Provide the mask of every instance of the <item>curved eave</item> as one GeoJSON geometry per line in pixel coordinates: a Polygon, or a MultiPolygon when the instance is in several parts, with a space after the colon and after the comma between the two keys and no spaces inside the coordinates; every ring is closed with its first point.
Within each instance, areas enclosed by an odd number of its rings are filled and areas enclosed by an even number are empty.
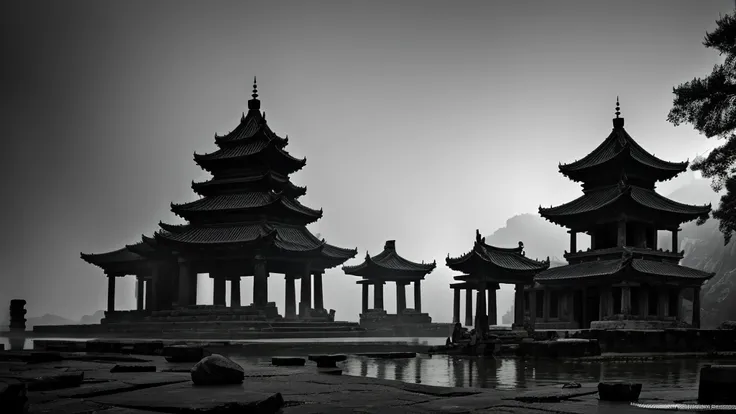
{"type": "Polygon", "coordinates": [[[345,274],[371,279],[376,278],[380,278],[384,275],[388,277],[423,278],[428,274],[432,272],[436,266],[436,263],[428,264],[415,264],[421,268],[413,269],[408,269],[394,268],[385,266],[379,262],[375,262],[372,257],[366,257],[363,263],[353,266],[343,266],[342,269],[345,274]]]}
{"type": "Polygon", "coordinates": [[[182,249],[191,249],[214,248],[231,249],[235,248],[244,249],[250,249],[258,247],[263,247],[274,244],[277,235],[276,230],[274,228],[266,234],[253,239],[229,240],[182,240],[176,237],[176,235],[163,231],[159,231],[154,234],[156,241],[164,245],[182,249]]]}
{"type": "Polygon", "coordinates": [[[287,178],[280,178],[275,176],[271,171],[257,176],[220,179],[213,179],[201,182],[196,182],[192,181],[191,187],[194,192],[203,196],[216,195],[218,187],[226,187],[230,185],[235,185],[261,183],[274,187],[280,187],[286,196],[298,198],[306,194],[307,190],[307,186],[298,186],[294,184],[287,178]]]}
{"type": "MultiPolygon", "coordinates": [[[[170,233],[177,234],[187,230],[186,229],[190,226],[189,225],[183,224],[176,225],[168,224],[163,222],[159,222],[159,227],[165,231],[170,233]]],[[[154,235],[154,239],[155,241],[155,237],[154,235]]]]}
{"type": "MultiPolygon", "coordinates": [[[[258,210],[262,210],[280,206],[287,212],[293,213],[301,217],[303,222],[307,224],[312,223],[322,218],[323,214],[323,209],[317,210],[305,206],[295,200],[291,200],[282,194],[278,194],[273,196],[271,200],[262,204],[248,205],[230,207],[225,205],[221,206],[217,205],[216,197],[227,197],[225,196],[214,196],[208,197],[188,203],[182,204],[177,204],[171,203],[171,211],[178,216],[188,220],[191,218],[211,214],[234,213],[257,214],[258,210]],[[213,205],[207,206],[208,201],[213,205]]],[[[239,195],[235,194],[233,198],[239,195]]]]}
{"type": "Polygon", "coordinates": [[[249,165],[256,164],[258,159],[266,157],[265,164],[282,164],[288,173],[293,173],[299,171],[305,166],[307,161],[306,157],[299,159],[293,156],[283,149],[278,147],[272,140],[262,148],[252,152],[247,152],[241,155],[221,155],[233,150],[227,149],[222,149],[210,154],[194,154],[194,160],[197,165],[207,171],[213,173],[221,169],[231,169],[233,164],[244,165],[249,165]],[[276,157],[275,161],[272,157],[276,157]]]}
{"type": "MultiPolygon", "coordinates": [[[[498,258],[494,258],[493,254],[489,255],[476,249],[458,258],[446,258],[446,265],[453,270],[465,273],[470,273],[474,268],[491,266],[497,270],[508,273],[520,273],[525,274],[538,272],[549,268],[549,261],[539,261],[525,257],[519,253],[514,253],[505,260],[498,258]],[[516,262],[521,266],[510,266],[510,262],[516,262]]],[[[510,256],[507,252],[504,256],[510,256]]]]}
{"type": "Polygon", "coordinates": [[[224,146],[253,138],[259,132],[264,134],[272,140],[278,141],[281,146],[286,146],[288,142],[288,138],[282,138],[270,129],[262,113],[258,109],[249,110],[247,114],[243,114],[239,123],[232,131],[222,136],[215,135],[215,143],[219,146],[224,146]]]}
{"type": "Polygon", "coordinates": [[[80,258],[86,262],[104,269],[112,266],[116,266],[139,262],[145,260],[145,257],[131,251],[126,247],[113,251],[105,253],[95,254],[80,253],[80,258]]]}

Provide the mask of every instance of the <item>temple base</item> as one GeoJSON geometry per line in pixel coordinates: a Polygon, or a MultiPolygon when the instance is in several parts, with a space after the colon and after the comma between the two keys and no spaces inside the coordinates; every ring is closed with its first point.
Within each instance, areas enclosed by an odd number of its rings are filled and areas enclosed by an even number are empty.
{"type": "Polygon", "coordinates": [[[592,321],[590,328],[592,330],[660,330],[676,328],[686,328],[691,326],[684,322],[672,319],[673,320],[637,320],[623,319],[621,320],[614,320],[592,321]]]}

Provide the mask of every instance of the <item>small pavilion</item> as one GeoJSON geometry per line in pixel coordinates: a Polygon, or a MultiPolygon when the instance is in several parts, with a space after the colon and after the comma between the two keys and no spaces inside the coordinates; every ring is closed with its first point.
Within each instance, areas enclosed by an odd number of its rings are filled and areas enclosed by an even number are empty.
{"type": "Polygon", "coordinates": [[[549,267],[549,259],[543,262],[525,257],[523,243],[519,241],[519,246],[515,248],[502,248],[489,245],[485,243],[485,238],[480,237],[480,232],[476,229],[476,239],[472,249],[468,253],[456,258],[447,257],[446,263],[449,268],[465,274],[454,278],[464,283],[451,285],[454,292],[453,312],[455,320],[459,321],[459,309],[460,289],[466,289],[466,317],[465,324],[470,326],[472,311],[472,291],[477,290],[477,314],[475,323],[476,329],[485,332],[489,325],[487,310],[489,304],[492,308],[491,315],[497,314],[496,307],[496,292],[499,283],[506,283],[515,285],[515,315],[513,327],[519,329],[523,328],[524,318],[524,287],[532,284],[535,274],[549,267]],[[486,290],[488,297],[488,306],[486,302],[486,290]]]}
{"type": "Polygon", "coordinates": [[[402,257],[397,253],[395,240],[390,240],[385,243],[384,250],[379,254],[372,257],[367,252],[363,263],[352,266],[343,266],[343,270],[346,274],[361,277],[356,283],[362,285],[362,306],[361,321],[366,318],[371,310],[368,302],[369,286],[373,286],[374,294],[373,312],[385,313],[383,287],[386,282],[392,282],[396,284],[397,298],[397,310],[396,317],[399,321],[406,322],[415,321],[432,322],[428,315],[422,313],[421,281],[436,268],[436,262],[428,263],[416,263],[402,257]],[[414,285],[414,309],[408,309],[406,303],[406,287],[409,283],[414,285]],[[408,317],[411,313],[415,317],[408,317]],[[421,315],[427,315],[422,319],[421,315]]]}

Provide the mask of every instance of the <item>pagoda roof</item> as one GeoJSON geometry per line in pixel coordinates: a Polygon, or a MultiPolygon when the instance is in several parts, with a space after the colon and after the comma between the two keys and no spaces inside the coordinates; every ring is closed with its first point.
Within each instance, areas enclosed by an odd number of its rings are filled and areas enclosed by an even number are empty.
{"type": "MultiPolygon", "coordinates": [[[[108,252],[96,254],[90,254],[80,253],[80,257],[86,262],[103,268],[107,265],[128,263],[142,261],[146,260],[146,258],[132,251],[127,246],[116,250],[108,252]]],[[[135,244],[135,246],[139,246],[144,243],[141,241],[135,244]]]]}
{"type": "Polygon", "coordinates": [[[489,245],[485,243],[485,238],[481,238],[479,230],[476,230],[476,240],[472,250],[460,257],[452,258],[448,256],[446,260],[447,266],[454,270],[470,274],[481,273],[487,274],[490,281],[496,278],[503,278],[503,274],[518,274],[530,275],[545,269],[549,268],[549,258],[545,261],[540,261],[528,258],[524,255],[523,248],[523,243],[519,241],[519,246],[515,248],[502,248],[489,245]]]}
{"type": "Polygon", "coordinates": [[[199,163],[208,161],[243,158],[261,153],[270,148],[277,153],[293,163],[302,164],[306,164],[306,158],[298,159],[289,154],[287,151],[280,147],[276,141],[269,140],[264,137],[259,137],[244,142],[240,142],[235,145],[221,148],[212,153],[204,154],[194,154],[194,160],[199,163]]]}
{"type": "Polygon", "coordinates": [[[593,190],[570,202],[558,206],[547,208],[539,207],[539,214],[546,219],[560,225],[568,225],[571,218],[598,211],[620,200],[629,200],[640,206],[654,211],[658,213],[667,213],[681,216],[683,222],[692,220],[699,217],[707,217],[711,209],[711,205],[696,206],[680,203],[660,195],[656,191],[628,184],[624,179],[617,185],[612,185],[593,190]]]}
{"type": "Polygon", "coordinates": [[[367,252],[363,263],[352,266],[343,266],[343,271],[347,274],[372,279],[390,280],[399,279],[422,279],[436,268],[436,262],[428,263],[417,263],[404,258],[397,253],[394,239],[385,242],[384,250],[377,255],[372,257],[367,252]]]}
{"type": "MultiPolygon", "coordinates": [[[[261,210],[268,208],[276,207],[280,209],[279,214],[296,214],[304,219],[305,224],[313,222],[322,217],[323,213],[322,209],[316,210],[307,207],[281,193],[270,192],[255,192],[228,194],[222,194],[204,197],[195,201],[183,204],[171,204],[172,212],[182,217],[187,218],[197,213],[216,212],[231,212],[253,210],[261,210]]],[[[259,214],[255,211],[251,214],[259,214]]]]}
{"type": "Polygon", "coordinates": [[[633,139],[624,128],[624,119],[617,116],[613,121],[614,126],[612,131],[606,139],[596,148],[582,159],[566,164],[560,164],[559,169],[562,174],[576,181],[583,181],[582,177],[586,170],[590,170],[604,165],[618,159],[627,158],[633,161],[651,169],[659,170],[656,179],[658,181],[670,179],[687,170],[688,162],[673,162],[665,161],[648,152],[633,139]]]}
{"type": "Polygon", "coordinates": [[[232,131],[222,136],[215,135],[215,141],[218,146],[224,147],[228,145],[261,138],[265,138],[269,141],[274,141],[281,147],[288,145],[288,138],[282,138],[272,131],[268,125],[266,120],[265,113],[260,112],[260,100],[256,99],[249,100],[249,108],[248,112],[243,114],[239,123],[232,131]]]}
{"type": "Polygon", "coordinates": [[[664,279],[669,280],[697,282],[701,283],[713,277],[715,273],[706,272],[672,263],[646,259],[646,258],[636,258],[632,251],[627,250],[618,258],[614,259],[589,261],[563,266],[548,269],[536,275],[534,280],[542,284],[549,283],[561,283],[580,280],[585,281],[592,281],[602,278],[614,278],[624,280],[630,279],[638,281],[648,279],[660,280],[664,279]]]}
{"type": "Polygon", "coordinates": [[[330,245],[316,237],[304,226],[282,224],[265,221],[198,226],[191,225],[175,226],[161,223],[162,231],[155,233],[155,238],[162,243],[175,246],[195,248],[208,247],[250,247],[262,249],[272,248],[277,253],[292,254],[296,253],[313,255],[315,259],[322,259],[328,262],[338,260],[344,261],[356,255],[358,249],[345,249],[330,245]]]}
{"type": "Polygon", "coordinates": [[[213,194],[221,188],[237,188],[241,186],[246,186],[251,184],[264,183],[272,186],[276,185],[280,186],[283,193],[291,197],[297,198],[306,194],[306,187],[297,186],[291,182],[287,176],[268,170],[270,171],[261,171],[255,172],[251,175],[245,176],[226,178],[216,178],[202,182],[192,182],[192,188],[196,193],[204,195],[213,194]]]}

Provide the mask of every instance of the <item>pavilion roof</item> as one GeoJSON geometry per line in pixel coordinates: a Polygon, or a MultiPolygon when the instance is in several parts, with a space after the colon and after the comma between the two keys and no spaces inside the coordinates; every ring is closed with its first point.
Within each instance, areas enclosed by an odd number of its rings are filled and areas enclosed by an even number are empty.
{"type": "Polygon", "coordinates": [[[548,268],[549,266],[549,258],[545,261],[541,261],[528,258],[524,255],[523,248],[523,243],[519,242],[519,246],[515,248],[502,248],[489,245],[485,243],[485,238],[481,238],[479,230],[476,230],[476,240],[472,250],[460,257],[452,258],[448,256],[446,260],[447,266],[454,270],[470,274],[481,272],[486,273],[490,281],[495,277],[500,277],[501,273],[514,274],[532,274],[548,268]]]}
{"type": "Polygon", "coordinates": [[[652,211],[661,214],[665,213],[680,216],[682,222],[709,215],[711,205],[695,206],[676,202],[656,193],[656,191],[628,184],[624,177],[620,183],[591,191],[572,201],[558,206],[547,208],[539,207],[539,212],[542,217],[560,225],[567,225],[571,218],[598,211],[619,201],[627,200],[652,211]]]}
{"type": "Polygon", "coordinates": [[[288,177],[271,170],[265,171],[254,171],[250,174],[244,176],[224,178],[216,178],[202,182],[192,182],[192,189],[199,194],[204,195],[213,195],[224,191],[221,189],[244,189],[255,186],[267,187],[271,188],[275,187],[279,189],[287,196],[295,199],[306,194],[306,187],[298,186],[292,183],[288,177]]]}
{"type": "MultiPolygon", "coordinates": [[[[113,264],[121,264],[146,260],[146,258],[132,251],[127,246],[116,250],[108,252],[96,254],[90,254],[80,253],[81,258],[88,263],[104,268],[105,266],[113,264]]],[[[133,245],[138,247],[144,243],[141,241],[133,245]]]]}
{"type": "Polygon", "coordinates": [[[343,270],[346,274],[363,277],[369,279],[385,279],[390,280],[397,279],[422,279],[436,268],[436,262],[428,263],[417,263],[404,258],[397,253],[394,239],[390,240],[385,243],[384,250],[377,255],[372,257],[367,252],[363,263],[352,266],[343,266],[343,270]]]}
{"type": "Polygon", "coordinates": [[[624,158],[651,169],[658,170],[656,181],[670,179],[687,169],[689,162],[673,162],[665,161],[648,152],[633,139],[624,128],[624,119],[617,116],[613,121],[614,126],[612,131],[600,145],[582,159],[566,164],[560,164],[559,169],[562,174],[576,181],[584,181],[583,177],[586,171],[605,165],[610,162],[624,158]]]}
{"type": "Polygon", "coordinates": [[[563,283],[577,281],[594,281],[601,278],[612,278],[624,280],[662,280],[689,281],[701,282],[711,278],[714,274],[672,263],[652,260],[642,257],[637,259],[631,250],[625,250],[621,257],[616,259],[588,261],[559,267],[551,268],[537,274],[533,280],[542,284],[551,283],[563,283]]]}

